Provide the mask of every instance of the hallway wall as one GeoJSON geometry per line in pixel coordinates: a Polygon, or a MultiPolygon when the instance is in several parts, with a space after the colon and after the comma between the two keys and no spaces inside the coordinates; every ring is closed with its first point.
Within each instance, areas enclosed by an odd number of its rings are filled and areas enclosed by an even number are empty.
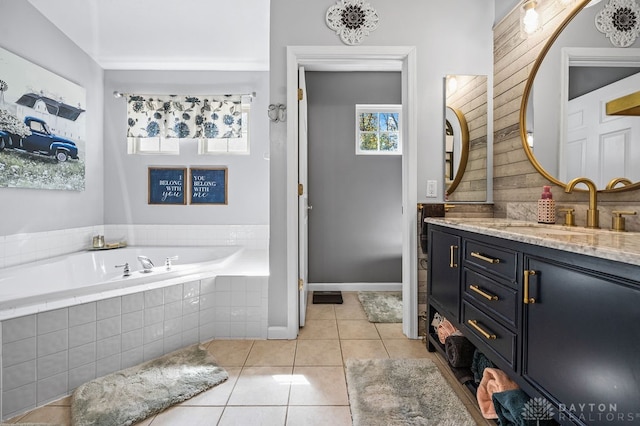
{"type": "Polygon", "coordinates": [[[402,157],[398,155],[355,155],[355,104],[401,104],[401,74],[396,72],[306,72],[308,100],[309,156],[309,203],[314,207],[309,212],[309,283],[356,283],[375,282],[398,283],[402,282],[402,157]]]}

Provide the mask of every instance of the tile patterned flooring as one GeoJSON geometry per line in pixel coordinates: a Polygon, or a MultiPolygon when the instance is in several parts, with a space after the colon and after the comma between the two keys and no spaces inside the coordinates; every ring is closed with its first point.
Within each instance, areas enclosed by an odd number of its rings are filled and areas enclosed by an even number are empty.
{"type": "MultiPolygon", "coordinates": [[[[229,380],[180,404],[170,408],[137,424],[138,426],[199,425],[302,425],[307,426],[320,425],[343,426],[352,425],[343,360],[350,358],[429,358],[434,360],[447,380],[479,425],[496,425],[481,417],[474,396],[458,383],[446,366],[446,361],[438,355],[427,352],[422,340],[409,340],[402,333],[400,324],[369,324],[355,293],[343,293],[344,301],[342,305],[308,305],[306,325],[301,330],[297,340],[214,340],[204,344],[229,374],[229,380]]],[[[70,425],[70,398],[68,397],[12,419],[10,423],[28,423],[45,422],[70,425]]]]}

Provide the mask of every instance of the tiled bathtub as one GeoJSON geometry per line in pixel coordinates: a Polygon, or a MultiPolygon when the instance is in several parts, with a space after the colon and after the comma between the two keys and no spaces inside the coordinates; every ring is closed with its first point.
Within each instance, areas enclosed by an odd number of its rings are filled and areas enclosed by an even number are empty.
{"type": "Polygon", "coordinates": [[[30,313],[21,308],[12,313],[4,311],[1,329],[2,419],[6,419],[69,394],[79,385],[97,377],[134,365],[196,342],[229,338],[264,339],[267,334],[268,278],[266,254],[259,250],[245,253],[222,270],[173,278],[160,282],[148,283],[133,289],[115,289],[92,295],[85,295],[47,307],[46,303],[33,308],[30,313]]]}

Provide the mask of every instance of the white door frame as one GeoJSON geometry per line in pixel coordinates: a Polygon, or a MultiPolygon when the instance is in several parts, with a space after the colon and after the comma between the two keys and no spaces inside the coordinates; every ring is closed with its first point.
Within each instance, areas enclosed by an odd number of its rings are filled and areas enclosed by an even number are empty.
{"type": "Polygon", "coordinates": [[[417,227],[417,62],[415,46],[287,46],[287,131],[286,152],[287,166],[286,189],[286,210],[287,232],[286,242],[287,310],[287,339],[296,339],[299,329],[298,302],[298,165],[298,114],[297,107],[298,69],[301,65],[310,70],[337,71],[400,71],[402,83],[403,144],[402,167],[402,248],[402,288],[403,308],[403,333],[410,338],[417,338],[417,227]]]}

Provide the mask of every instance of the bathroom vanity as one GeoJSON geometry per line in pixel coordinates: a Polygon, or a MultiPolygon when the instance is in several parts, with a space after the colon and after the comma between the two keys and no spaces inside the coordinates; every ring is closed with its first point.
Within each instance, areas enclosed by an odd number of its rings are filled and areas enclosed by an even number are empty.
{"type": "MultiPolygon", "coordinates": [[[[462,219],[428,218],[428,314],[429,324],[436,311],[446,317],[482,352],[499,368],[506,372],[530,397],[543,397],[553,405],[554,418],[563,424],[627,424],[640,422],[640,234],[607,231],[497,219],[462,219]]],[[[443,347],[430,326],[428,345],[430,351],[442,351],[443,347]]]]}

